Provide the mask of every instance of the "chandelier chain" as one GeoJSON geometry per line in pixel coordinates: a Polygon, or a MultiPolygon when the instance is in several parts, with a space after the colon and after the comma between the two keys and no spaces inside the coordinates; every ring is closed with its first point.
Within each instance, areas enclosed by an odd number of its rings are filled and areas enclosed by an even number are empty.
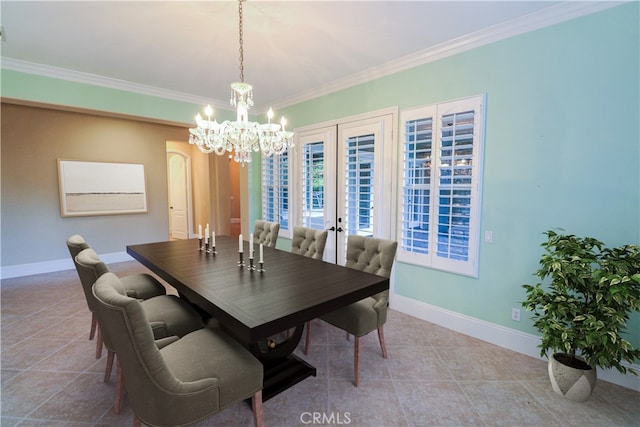
{"type": "Polygon", "coordinates": [[[243,0],[238,0],[239,24],[239,60],[240,82],[231,83],[231,93],[230,104],[236,108],[236,120],[229,120],[219,123],[213,118],[213,110],[209,104],[205,110],[205,119],[199,113],[196,117],[196,127],[189,129],[189,144],[195,144],[204,153],[214,153],[218,155],[230,153],[228,157],[243,165],[252,161],[253,152],[260,152],[267,157],[284,153],[288,148],[293,146],[293,140],[294,132],[285,130],[286,121],[283,116],[279,124],[272,123],[273,112],[270,108],[267,114],[268,122],[263,124],[249,120],[248,110],[254,105],[252,86],[244,81],[243,23],[243,0]]]}
{"type": "Polygon", "coordinates": [[[243,61],[244,57],[243,52],[243,11],[242,4],[243,0],[239,0],[238,5],[239,3],[239,64],[240,78],[240,82],[244,82],[244,70],[243,61]]]}

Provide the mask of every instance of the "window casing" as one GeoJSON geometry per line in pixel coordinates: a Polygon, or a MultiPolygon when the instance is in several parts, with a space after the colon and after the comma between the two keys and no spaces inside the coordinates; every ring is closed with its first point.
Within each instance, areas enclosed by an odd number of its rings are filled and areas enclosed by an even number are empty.
{"type": "Polygon", "coordinates": [[[262,219],[266,221],[280,223],[280,229],[283,234],[287,234],[289,227],[289,200],[288,173],[289,169],[288,164],[288,152],[284,152],[283,154],[266,157],[262,156],[262,219]]]}
{"type": "Polygon", "coordinates": [[[398,260],[451,272],[477,277],[481,196],[482,163],[485,96],[480,96],[407,110],[401,111],[401,139],[403,146],[403,156],[401,190],[401,209],[398,227],[399,244],[398,260]]]}

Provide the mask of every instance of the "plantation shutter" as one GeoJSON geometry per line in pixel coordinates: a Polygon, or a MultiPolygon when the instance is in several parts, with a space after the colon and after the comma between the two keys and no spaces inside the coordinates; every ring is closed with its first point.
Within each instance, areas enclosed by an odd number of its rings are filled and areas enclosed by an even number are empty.
{"type": "Polygon", "coordinates": [[[324,167],[325,157],[324,142],[319,142],[307,143],[302,146],[302,183],[301,200],[302,204],[301,223],[305,227],[322,230],[325,224],[324,211],[325,192],[324,183],[324,167]]]}
{"type": "Polygon", "coordinates": [[[484,95],[471,98],[403,111],[401,115],[403,138],[403,158],[401,211],[399,225],[400,242],[398,260],[476,277],[479,242],[481,175],[483,132],[483,115],[484,95]]]}
{"type": "Polygon", "coordinates": [[[288,222],[289,203],[288,196],[289,192],[288,183],[288,151],[281,154],[268,157],[262,156],[262,218],[266,221],[280,223],[280,230],[288,230],[289,227],[288,222]]]}
{"type": "Polygon", "coordinates": [[[374,146],[375,138],[373,134],[348,137],[346,147],[346,172],[345,193],[346,197],[345,228],[347,235],[373,236],[374,192],[374,146]]]}

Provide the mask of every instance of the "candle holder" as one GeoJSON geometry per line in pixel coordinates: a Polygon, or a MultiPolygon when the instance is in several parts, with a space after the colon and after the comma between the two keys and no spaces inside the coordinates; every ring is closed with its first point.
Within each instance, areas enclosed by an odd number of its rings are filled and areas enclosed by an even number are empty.
{"type": "Polygon", "coordinates": [[[265,272],[264,266],[264,262],[259,262],[259,265],[258,272],[263,273],[265,272]]]}
{"type": "Polygon", "coordinates": [[[211,252],[210,251],[209,243],[207,240],[205,243],[205,251],[207,254],[211,252]]]}
{"type": "Polygon", "coordinates": [[[255,265],[254,264],[254,258],[252,257],[249,258],[249,263],[248,270],[251,271],[255,271],[256,269],[255,265]]]}
{"type": "Polygon", "coordinates": [[[198,250],[201,251],[205,250],[204,249],[203,243],[203,239],[201,238],[199,238],[198,250]]]}
{"type": "Polygon", "coordinates": [[[244,267],[245,265],[243,258],[243,252],[239,252],[239,259],[238,263],[237,263],[239,267],[244,267]]]}
{"type": "Polygon", "coordinates": [[[216,246],[212,246],[208,249],[208,253],[210,253],[214,255],[218,254],[217,253],[216,248],[216,246]]]}

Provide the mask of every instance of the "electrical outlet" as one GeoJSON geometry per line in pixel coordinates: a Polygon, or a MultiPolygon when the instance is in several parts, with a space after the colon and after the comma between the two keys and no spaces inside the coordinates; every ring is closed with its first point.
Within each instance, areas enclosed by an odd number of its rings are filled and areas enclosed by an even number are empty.
{"type": "Polygon", "coordinates": [[[511,317],[513,321],[520,321],[521,310],[517,308],[512,308],[511,317]]]}

